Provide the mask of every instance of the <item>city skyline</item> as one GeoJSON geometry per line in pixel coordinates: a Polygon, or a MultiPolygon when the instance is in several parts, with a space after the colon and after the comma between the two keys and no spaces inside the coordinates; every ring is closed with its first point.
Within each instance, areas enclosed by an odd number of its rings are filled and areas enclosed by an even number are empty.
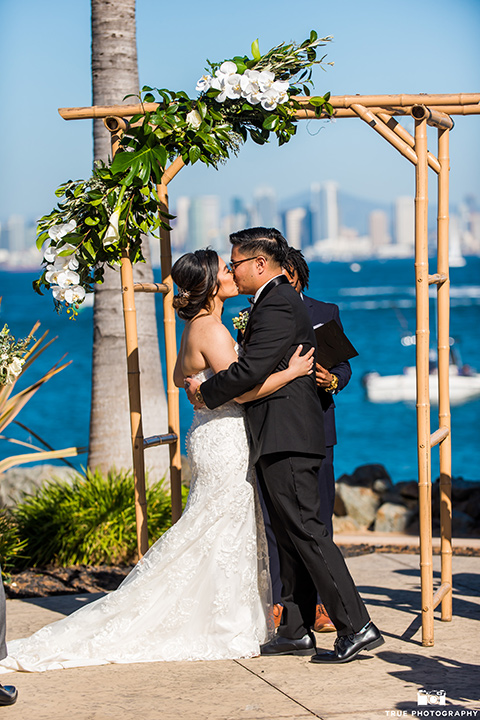
{"type": "MultiPolygon", "coordinates": [[[[171,209],[176,216],[172,222],[172,248],[175,255],[209,246],[224,254],[229,252],[228,235],[233,232],[251,226],[277,227],[284,234],[291,245],[303,251],[308,260],[340,260],[350,261],[369,258],[391,258],[412,257],[414,253],[414,196],[400,196],[392,199],[390,203],[374,203],[344,193],[336,181],[313,182],[309,189],[283,201],[279,199],[271,186],[255,187],[249,197],[231,197],[225,210],[219,195],[205,194],[179,197],[171,209]]],[[[35,249],[35,225],[21,216],[13,215],[0,225],[0,266],[22,267],[40,265],[42,255],[35,249]]],[[[458,206],[452,206],[450,212],[450,241],[452,262],[461,262],[464,255],[480,255],[480,206],[475,196],[471,195],[458,206]]],[[[433,250],[435,236],[436,208],[431,204],[429,216],[430,244],[433,250]]],[[[159,244],[152,238],[151,246],[152,262],[155,267],[160,265],[159,244]]]]}

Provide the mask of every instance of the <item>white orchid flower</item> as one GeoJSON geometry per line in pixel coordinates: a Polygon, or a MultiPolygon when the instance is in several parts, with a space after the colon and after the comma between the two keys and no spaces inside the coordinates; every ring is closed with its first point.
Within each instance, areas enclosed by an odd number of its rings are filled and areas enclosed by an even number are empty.
{"type": "Polygon", "coordinates": [[[261,99],[261,105],[264,110],[271,111],[275,110],[279,102],[279,93],[272,88],[263,93],[261,99]]]}
{"type": "Polygon", "coordinates": [[[103,245],[106,246],[113,244],[120,239],[119,228],[120,210],[116,209],[110,217],[109,224],[103,240],[103,245]]]}
{"type": "Polygon", "coordinates": [[[45,249],[44,256],[44,260],[50,263],[54,262],[57,256],[57,248],[51,245],[45,249]]]}
{"type": "Polygon", "coordinates": [[[62,271],[58,273],[57,278],[57,282],[60,288],[64,289],[70,286],[79,284],[80,278],[79,274],[73,271],[68,270],[62,271]]]}
{"type": "Polygon", "coordinates": [[[242,96],[251,104],[258,104],[261,100],[261,92],[258,80],[260,75],[260,71],[250,70],[246,70],[244,74],[241,77],[240,84],[242,91],[242,96]]]}
{"type": "Polygon", "coordinates": [[[55,299],[56,300],[60,302],[64,301],[65,297],[65,289],[58,286],[56,286],[52,288],[52,293],[55,299]]]}
{"type": "Polygon", "coordinates": [[[186,121],[189,126],[196,130],[201,126],[202,120],[200,113],[197,110],[193,109],[186,115],[186,121]]]}
{"type": "Polygon", "coordinates": [[[260,72],[259,76],[257,81],[262,92],[269,90],[272,86],[275,80],[274,72],[264,70],[260,72]]]}
{"type": "Polygon", "coordinates": [[[45,279],[47,283],[55,285],[58,284],[58,276],[63,270],[63,268],[58,268],[53,265],[48,265],[46,269],[45,279]]]}
{"type": "Polygon", "coordinates": [[[71,304],[76,303],[81,303],[84,299],[86,294],[85,290],[82,286],[78,285],[74,285],[69,287],[65,289],[64,295],[64,299],[67,303],[71,304]]]}
{"type": "Polygon", "coordinates": [[[225,82],[225,90],[226,94],[229,99],[237,99],[242,97],[241,78],[243,77],[239,74],[235,73],[228,76],[225,82]]]}
{"type": "Polygon", "coordinates": [[[209,75],[202,75],[200,79],[197,82],[196,87],[196,91],[201,92],[205,92],[209,90],[211,86],[212,82],[212,77],[209,75]]]}
{"type": "Polygon", "coordinates": [[[58,240],[68,234],[74,230],[76,226],[76,220],[72,220],[67,223],[58,224],[51,227],[48,232],[50,238],[54,240],[58,240]]]}
{"type": "Polygon", "coordinates": [[[229,75],[237,73],[237,68],[236,64],[232,61],[226,61],[221,64],[219,69],[216,72],[217,78],[221,74],[225,75],[229,75]]]}
{"type": "Polygon", "coordinates": [[[274,90],[279,94],[278,103],[281,104],[288,102],[289,98],[287,91],[288,91],[289,85],[288,81],[280,81],[278,80],[273,83],[272,88],[274,90]]]}

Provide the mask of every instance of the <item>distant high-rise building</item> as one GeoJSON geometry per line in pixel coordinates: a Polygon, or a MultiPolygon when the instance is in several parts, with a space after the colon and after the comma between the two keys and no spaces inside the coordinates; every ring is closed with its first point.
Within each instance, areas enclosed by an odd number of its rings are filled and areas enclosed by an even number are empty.
{"type": "Polygon", "coordinates": [[[369,234],[372,242],[372,246],[374,249],[388,244],[391,242],[391,238],[388,229],[389,222],[387,212],[380,210],[375,210],[370,213],[369,218],[369,234]]]}
{"type": "Polygon", "coordinates": [[[180,196],[177,200],[175,211],[176,218],[172,223],[172,230],[171,237],[172,247],[178,252],[182,252],[186,249],[187,245],[189,225],[189,218],[190,198],[186,196],[180,196]]]}
{"type": "Polygon", "coordinates": [[[395,235],[395,240],[397,245],[401,245],[405,248],[411,248],[413,252],[415,241],[415,218],[414,199],[411,197],[398,197],[395,201],[395,217],[394,221],[395,235]]]}
{"type": "Polygon", "coordinates": [[[8,218],[6,227],[7,235],[7,247],[10,252],[19,252],[23,251],[27,248],[24,217],[18,215],[13,215],[8,218]]]}
{"type": "Polygon", "coordinates": [[[276,195],[273,189],[269,187],[257,188],[254,194],[254,204],[252,222],[253,225],[267,228],[272,227],[279,228],[280,221],[277,209],[277,204],[276,195]]]}
{"type": "Polygon", "coordinates": [[[295,248],[300,249],[308,244],[307,210],[301,206],[290,210],[285,213],[285,234],[289,245],[295,248]]]}
{"type": "Polygon", "coordinates": [[[312,228],[312,242],[315,243],[324,239],[336,240],[339,236],[339,228],[340,224],[338,202],[338,186],[336,182],[332,181],[328,181],[322,184],[316,183],[311,184],[310,199],[310,205],[312,228]]]}
{"type": "Polygon", "coordinates": [[[218,250],[221,243],[220,232],[220,197],[212,195],[191,198],[190,206],[188,216],[188,249],[192,251],[200,248],[211,247],[218,250]]]}

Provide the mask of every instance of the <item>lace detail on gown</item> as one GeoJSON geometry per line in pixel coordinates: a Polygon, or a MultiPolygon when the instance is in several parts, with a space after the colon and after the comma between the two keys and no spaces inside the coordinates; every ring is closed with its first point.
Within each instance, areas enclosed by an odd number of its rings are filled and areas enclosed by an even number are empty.
{"type": "MultiPolygon", "coordinates": [[[[36,671],[92,665],[157,661],[230,659],[258,655],[260,643],[266,641],[273,631],[267,549],[261,511],[256,494],[256,485],[249,459],[249,450],[243,408],[233,401],[214,410],[202,409],[195,412],[193,423],[187,435],[187,448],[192,470],[191,488],[184,514],[149,550],[117,590],[81,608],[71,615],[44,627],[29,638],[8,642],[9,656],[0,662],[0,673],[12,670],[36,671]]],[[[203,380],[212,373],[204,371],[196,376],[203,380]]]]}

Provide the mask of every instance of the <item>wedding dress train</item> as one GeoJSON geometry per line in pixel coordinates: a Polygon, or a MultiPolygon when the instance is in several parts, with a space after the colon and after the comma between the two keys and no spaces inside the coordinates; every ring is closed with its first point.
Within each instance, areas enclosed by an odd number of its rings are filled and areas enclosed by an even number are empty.
{"type": "MultiPolygon", "coordinates": [[[[0,662],[0,673],[11,671],[38,671],[100,664],[190,660],[216,660],[255,656],[272,631],[267,550],[261,512],[257,499],[253,471],[249,464],[249,451],[243,408],[232,401],[215,410],[204,409],[197,411],[187,437],[187,449],[192,469],[191,487],[184,515],[149,550],[117,590],[83,607],[67,617],[44,627],[30,637],[7,643],[9,656],[0,662]]],[[[207,371],[196,376],[203,380],[212,373],[207,371]]]]}

